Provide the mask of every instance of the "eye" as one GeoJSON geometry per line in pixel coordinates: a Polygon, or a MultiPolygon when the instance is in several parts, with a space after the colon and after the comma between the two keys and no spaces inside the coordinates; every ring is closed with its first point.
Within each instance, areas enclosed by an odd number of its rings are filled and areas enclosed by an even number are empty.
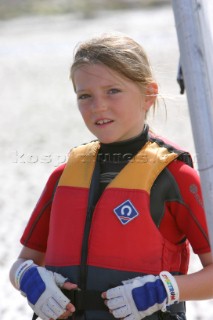
{"type": "Polygon", "coordinates": [[[112,88],[107,92],[110,94],[115,94],[121,92],[121,90],[116,88],[112,88]]]}
{"type": "Polygon", "coordinates": [[[90,95],[88,94],[81,94],[77,96],[77,99],[80,100],[84,100],[90,97],[90,95]]]}

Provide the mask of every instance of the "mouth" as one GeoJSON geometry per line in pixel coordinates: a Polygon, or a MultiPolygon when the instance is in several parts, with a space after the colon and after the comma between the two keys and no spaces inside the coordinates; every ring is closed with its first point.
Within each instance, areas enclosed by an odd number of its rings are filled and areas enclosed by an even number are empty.
{"type": "Polygon", "coordinates": [[[108,124],[113,122],[113,120],[106,119],[102,119],[97,121],[96,120],[95,125],[96,125],[100,126],[108,124]]]}

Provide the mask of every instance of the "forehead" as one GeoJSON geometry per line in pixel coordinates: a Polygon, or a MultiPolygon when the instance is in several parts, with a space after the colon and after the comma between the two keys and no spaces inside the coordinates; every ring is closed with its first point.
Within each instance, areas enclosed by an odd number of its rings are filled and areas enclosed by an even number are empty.
{"type": "Polygon", "coordinates": [[[121,75],[119,73],[112,69],[102,64],[87,64],[79,67],[75,70],[73,76],[74,80],[77,80],[82,77],[103,79],[120,78],[121,78],[121,75]]]}
{"type": "Polygon", "coordinates": [[[132,81],[128,79],[123,76],[118,72],[102,64],[90,64],[86,65],[83,65],[76,69],[73,74],[73,81],[76,91],[82,90],[87,88],[88,86],[97,85],[109,86],[112,85],[136,85],[132,81]]]}

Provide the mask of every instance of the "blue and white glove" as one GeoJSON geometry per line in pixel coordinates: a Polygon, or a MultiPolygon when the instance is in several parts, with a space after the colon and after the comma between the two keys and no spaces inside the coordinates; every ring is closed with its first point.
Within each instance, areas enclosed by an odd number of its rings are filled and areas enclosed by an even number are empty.
{"type": "Polygon", "coordinates": [[[167,306],[171,305],[179,301],[179,290],[175,278],[168,272],[162,271],[159,276],[155,276],[151,275],[141,277],[137,277],[131,280],[123,281],[123,285],[110,289],[106,293],[106,303],[115,318],[123,318],[126,320],[139,320],[144,318],[160,310],[164,312],[167,310],[167,306]]]}
{"type": "Polygon", "coordinates": [[[40,267],[34,264],[32,260],[27,260],[20,265],[16,272],[15,279],[16,284],[16,288],[20,290],[23,295],[27,297],[28,303],[36,314],[43,320],[56,319],[66,311],[66,305],[70,302],[68,298],[63,294],[59,288],[63,286],[63,285],[67,279],[60,274],[49,271],[43,267],[40,267]]]}

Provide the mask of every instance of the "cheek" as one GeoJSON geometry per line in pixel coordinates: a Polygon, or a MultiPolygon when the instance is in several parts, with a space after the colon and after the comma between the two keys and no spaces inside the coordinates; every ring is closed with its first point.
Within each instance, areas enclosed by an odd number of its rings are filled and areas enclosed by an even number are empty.
{"type": "Polygon", "coordinates": [[[145,116],[148,110],[147,106],[144,100],[142,100],[141,99],[140,104],[139,110],[140,108],[139,112],[143,115],[141,116],[145,116]]]}
{"type": "Polygon", "coordinates": [[[87,108],[80,106],[78,106],[78,108],[82,118],[86,121],[90,116],[89,110],[87,108]]]}
{"type": "Polygon", "coordinates": [[[82,103],[78,103],[78,105],[77,103],[78,109],[82,116],[84,114],[86,110],[81,104],[82,103]]]}

